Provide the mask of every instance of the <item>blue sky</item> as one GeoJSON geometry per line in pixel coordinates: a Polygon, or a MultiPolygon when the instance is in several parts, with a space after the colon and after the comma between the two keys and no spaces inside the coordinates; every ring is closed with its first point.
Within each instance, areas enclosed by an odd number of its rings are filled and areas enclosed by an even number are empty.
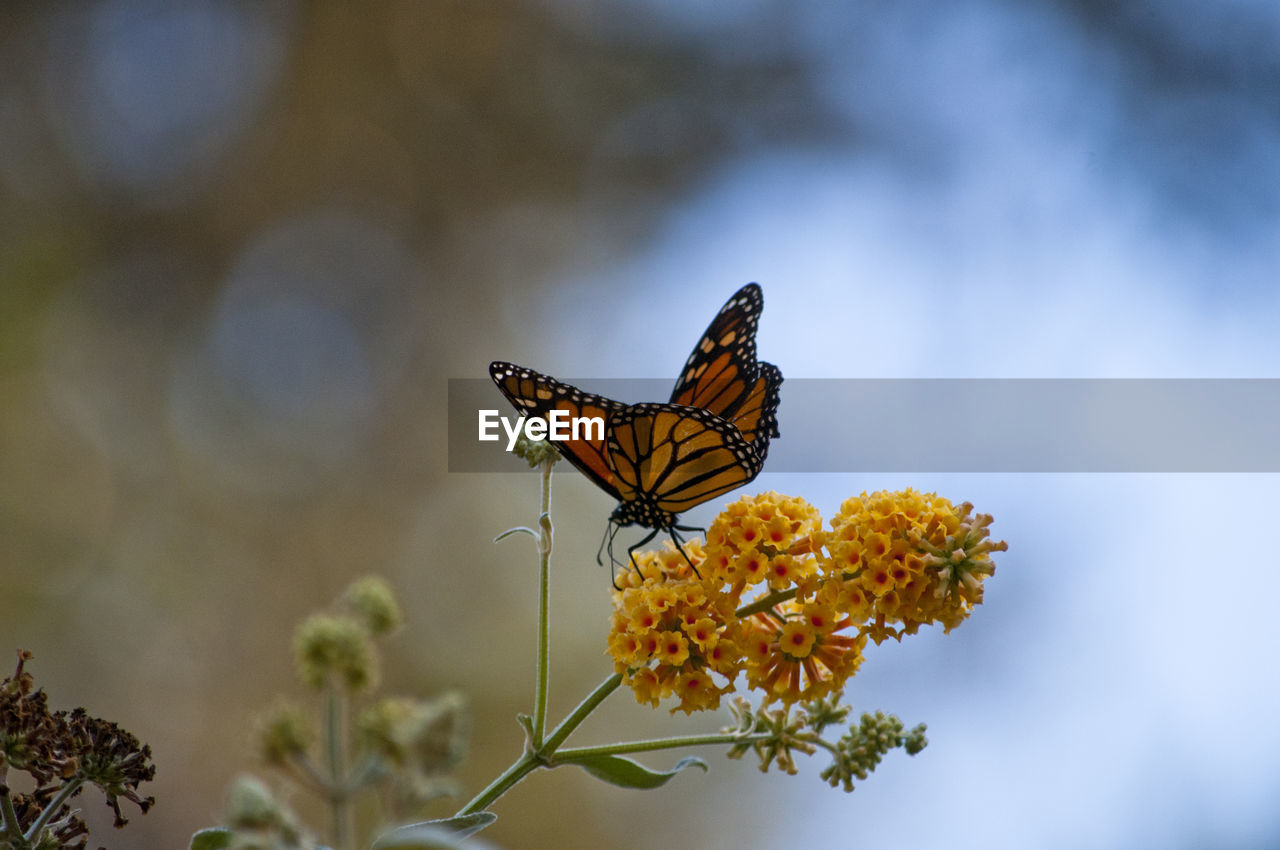
{"type": "MultiPolygon", "coordinates": [[[[547,321],[590,323],[597,286],[622,285],[610,309],[670,328],[662,303],[675,304],[685,337],[742,281],[761,281],[767,302],[759,333],[760,355],[797,377],[1275,377],[1279,215],[1275,123],[1245,84],[1210,105],[1205,93],[1178,95],[1176,79],[1143,79],[1126,58],[1051,11],[969,3],[949,10],[889,12],[871,24],[883,42],[838,51],[840,27],[812,35],[825,67],[820,84],[856,127],[883,129],[884,150],[830,144],[728,161],[672,210],[654,241],[617,269],[592,269],[547,310],[547,321]]],[[[1232,475],[765,475],[756,484],[809,498],[829,516],[843,497],[865,490],[910,486],[937,491],[995,514],[994,535],[1009,541],[983,607],[959,630],[873,651],[849,692],[856,704],[928,721],[933,745],[912,764],[889,766],[847,798],[796,785],[785,793],[808,817],[785,820],[761,845],[1009,847],[1262,846],[1279,839],[1276,713],[1280,707],[1274,655],[1280,636],[1268,588],[1275,560],[1267,551],[1274,474],[1232,475]]],[[[652,376],[653,349],[636,345],[633,331],[558,343],[550,370],[606,360],[619,375],[652,376]]],[[[1182,31],[1202,58],[1246,35],[1183,4],[1178,12],[1143,9],[1182,31]]],[[[1240,4],[1213,14],[1251,16],[1275,31],[1274,9],[1240,4]]],[[[683,359],[679,335],[658,331],[664,363],[674,370],[683,359]]]]}

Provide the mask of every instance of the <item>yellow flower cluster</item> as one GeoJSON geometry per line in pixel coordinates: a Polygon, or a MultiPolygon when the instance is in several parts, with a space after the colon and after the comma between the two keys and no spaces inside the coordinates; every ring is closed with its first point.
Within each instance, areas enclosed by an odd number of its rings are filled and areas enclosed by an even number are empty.
{"type": "Polygon", "coordinates": [[[1008,549],[1005,542],[988,540],[991,515],[973,515],[970,502],[955,506],[949,499],[908,489],[893,493],[882,491],[845,500],[823,542],[829,557],[824,563],[824,574],[851,603],[845,609],[873,620],[863,631],[878,643],[886,638],[915,633],[921,625],[939,622],[948,633],[968,617],[975,605],[982,603],[983,581],[995,572],[989,553],[1008,549]]]}
{"type": "Polygon", "coordinates": [[[988,540],[990,515],[972,515],[972,505],[910,490],[883,491],[846,500],[826,531],[818,510],[803,500],[767,492],[731,503],[708,529],[705,547],[697,539],[684,544],[684,555],[671,545],[636,556],[636,568],[620,574],[608,650],[640,701],[653,704],[677,694],[684,712],[717,707],[722,695],[732,691],[739,673],[745,673],[748,685],[763,692],[765,701],[797,702],[838,695],[862,662],[865,643],[915,633],[921,625],[938,622],[949,632],[982,601],[982,582],[995,571],[989,553],[1006,549],[1007,544],[988,540]]]}
{"type": "Polygon", "coordinates": [[[820,532],[822,519],[817,509],[802,499],[786,497],[770,491],[756,496],[744,497],[727,506],[708,529],[706,550],[712,567],[710,578],[728,585],[731,594],[739,599],[745,589],[766,583],[772,590],[783,590],[817,576],[817,564],[810,551],[809,536],[820,532]]]}
{"type": "MultiPolygon", "coordinates": [[[[668,541],[664,550],[644,552],[636,557],[636,568],[617,578],[622,588],[614,591],[615,612],[608,646],[618,672],[625,674],[639,701],[656,705],[665,697],[678,693],[682,710],[689,711],[718,707],[721,694],[732,691],[732,683],[741,668],[742,625],[735,615],[737,599],[723,590],[723,583],[706,574],[699,579],[685,559],[668,541]]],[[[699,541],[693,539],[683,547],[693,565],[703,564],[705,555],[699,541]]]]}

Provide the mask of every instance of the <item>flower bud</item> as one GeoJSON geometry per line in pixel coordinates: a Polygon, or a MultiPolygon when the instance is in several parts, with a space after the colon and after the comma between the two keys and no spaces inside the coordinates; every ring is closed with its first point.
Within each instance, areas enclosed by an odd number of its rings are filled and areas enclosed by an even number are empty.
{"type": "Polygon", "coordinates": [[[389,584],[378,576],[367,576],[356,580],[350,585],[344,595],[344,601],[363,621],[373,636],[380,637],[391,634],[403,624],[403,612],[389,584]]]}
{"type": "Polygon", "coordinates": [[[348,690],[357,691],[371,686],[377,673],[374,647],[363,625],[351,617],[326,614],[315,614],[303,621],[295,634],[294,651],[299,674],[306,684],[317,689],[323,688],[335,675],[348,690]]]}

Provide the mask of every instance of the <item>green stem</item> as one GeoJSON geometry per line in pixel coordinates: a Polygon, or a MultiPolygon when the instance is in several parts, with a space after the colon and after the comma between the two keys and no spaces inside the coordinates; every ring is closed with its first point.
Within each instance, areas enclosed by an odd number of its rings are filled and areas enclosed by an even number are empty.
{"type": "Polygon", "coordinates": [[[794,598],[796,591],[793,587],[792,589],[774,592],[743,606],[736,611],[735,615],[740,619],[765,611],[782,602],[794,598]]]}
{"type": "Polygon", "coordinates": [[[538,758],[530,751],[526,751],[521,757],[496,778],[485,789],[462,808],[455,813],[454,817],[457,817],[485,810],[489,805],[540,765],[538,758]]]}
{"type": "Polygon", "coordinates": [[[554,454],[541,465],[541,494],[539,524],[540,534],[538,540],[539,566],[537,659],[532,748],[536,751],[541,749],[546,726],[549,667],[549,579],[550,561],[553,545],[553,529],[550,514],[551,482],[552,468],[557,458],[554,454]]]}
{"type": "MultiPolygon", "coordinates": [[[[27,842],[37,842],[41,833],[47,825],[56,815],[60,808],[74,796],[83,784],[84,780],[80,778],[73,778],[61,787],[55,796],[28,829],[24,837],[27,842]]],[[[6,809],[5,815],[7,821],[12,811],[11,802],[6,792],[3,799],[6,809]]],[[[15,817],[13,821],[13,833],[16,835],[20,829],[15,817]]]]}
{"type": "Polygon", "coordinates": [[[3,831],[0,831],[0,837],[5,838],[8,843],[17,850],[25,850],[30,846],[27,838],[23,836],[18,818],[7,786],[0,786],[0,818],[3,822],[3,831]]]}
{"type": "Polygon", "coordinates": [[[350,850],[355,846],[350,835],[351,825],[347,804],[348,796],[345,785],[345,762],[344,753],[345,731],[345,705],[341,689],[330,684],[327,695],[327,719],[326,726],[328,759],[329,763],[328,799],[330,812],[331,838],[336,850],[350,850]]]}
{"type": "Polygon", "coordinates": [[[345,789],[348,794],[355,794],[370,785],[378,779],[383,768],[383,762],[372,755],[366,754],[359,765],[355,766],[350,772],[346,781],[345,789]]]}
{"type": "Polygon", "coordinates": [[[293,780],[315,792],[318,796],[327,798],[329,791],[329,781],[305,754],[294,755],[284,766],[285,771],[293,780]]]}
{"type": "Polygon", "coordinates": [[[838,755],[839,749],[837,745],[822,738],[817,733],[811,733],[800,737],[807,742],[821,746],[834,755],[838,755]]]}
{"type": "Polygon", "coordinates": [[[549,766],[556,749],[582,722],[599,704],[621,684],[622,674],[615,674],[603,682],[563,721],[559,724],[538,750],[528,750],[474,798],[454,815],[459,816],[483,811],[494,801],[538,767],[549,766]]]}
{"type": "MultiPolygon", "coordinates": [[[[758,613],[767,611],[777,604],[794,598],[797,590],[793,588],[788,590],[778,591],[771,593],[737,609],[734,615],[740,619],[758,613]]],[[[840,576],[847,581],[857,575],[853,572],[845,571],[840,576]]]]}
{"type": "Polygon", "coordinates": [[[591,747],[568,748],[558,751],[553,758],[553,765],[561,763],[570,763],[585,758],[603,755],[620,755],[632,753],[654,751],[692,746],[751,743],[770,739],[771,733],[760,733],[744,735],[731,733],[713,733],[704,735],[679,736],[591,747]]]}
{"type": "Polygon", "coordinates": [[[615,673],[603,682],[579,704],[577,708],[553,731],[541,750],[541,755],[549,758],[554,754],[559,746],[603,700],[609,696],[622,682],[622,674],[615,673]]]}

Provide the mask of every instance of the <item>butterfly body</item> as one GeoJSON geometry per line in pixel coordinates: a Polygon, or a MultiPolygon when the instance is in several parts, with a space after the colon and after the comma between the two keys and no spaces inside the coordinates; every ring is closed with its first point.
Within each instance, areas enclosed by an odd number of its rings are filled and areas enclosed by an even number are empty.
{"type": "Polygon", "coordinates": [[[776,416],[782,375],[775,365],[755,361],[755,335],[763,297],[756,283],[741,288],[721,309],[689,356],[669,401],[630,405],[587,392],[532,370],[497,360],[489,366],[492,379],[512,404],[525,415],[546,417],[553,411],[564,411],[573,416],[601,417],[605,424],[602,437],[554,441],[564,457],[619,503],[610,516],[611,533],[621,526],[638,525],[654,530],[639,546],[661,530],[669,532],[679,545],[676,530],[690,530],[676,524],[680,513],[752,481],[761,470],[772,437],[778,436],[776,416]]]}

